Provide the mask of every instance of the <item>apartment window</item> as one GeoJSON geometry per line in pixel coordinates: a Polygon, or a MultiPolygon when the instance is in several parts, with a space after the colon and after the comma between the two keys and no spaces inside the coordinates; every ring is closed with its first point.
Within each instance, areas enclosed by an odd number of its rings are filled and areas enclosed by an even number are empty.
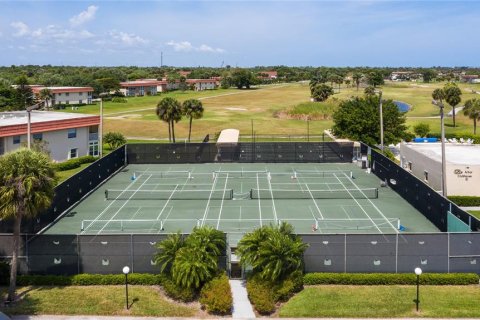
{"type": "Polygon", "coordinates": [[[76,128],[71,128],[73,129],[68,129],[68,137],[69,139],[76,138],[77,134],[77,132],[76,128]]]}
{"type": "Polygon", "coordinates": [[[13,144],[20,144],[21,140],[21,138],[18,134],[18,136],[13,136],[13,144]]]}
{"type": "Polygon", "coordinates": [[[424,173],[424,179],[427,183],[428,181],[428,171],[425,170],[424,173]]]}
{"type": "Polygon", "coordinates": [[[68,91],[67,93],[65,93],[66,96],[70,96],[69,95],[68,91]]]}
{"type": "Polygon", "coordinates": [[[63,93],[58,93],[58,96],[61,96],[62,94],[63,93]]]}
{"type": "Polygon", "coordinates": [[[79,92],[79,96],[82,96],[83,94],[83,92],[79,92]]]}
{"type": "Polygon", "coordinates": [[[43,139],[43,134],[41,133],[34,133],[33,136],[33,140],[42,141],[43,139]]]}
{"type": "Polygon", "coordinates": [[[90,141],[89,144],[89,155],[92,156],[98,156],[99,154],[99,146],[98,141],[90,141]]]}
{"type": "Polygon", "coordinates": [[[69,155],[69,159],[77,158],[78,156],[78,148],[72,148],[74,149],[70,149],[69,155]]]}
{"type": "Polygon", "coordinates": [[[69,104],[69,100],[67,100],[66,99],[65,104],[69,104]]]}
{"type": "Polygon", "coordinates": [[[84,102],[81,100],[79,100],[79,104],[82,104],[84,102]]]}

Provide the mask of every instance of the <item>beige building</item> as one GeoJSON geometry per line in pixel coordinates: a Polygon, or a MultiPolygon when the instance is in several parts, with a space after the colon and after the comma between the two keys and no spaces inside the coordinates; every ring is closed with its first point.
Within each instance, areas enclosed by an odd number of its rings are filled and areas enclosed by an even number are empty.
{"type": "MultiPolygon", "coordinates": [[[[446,171],[447,195],[480,196],[480,145],[474,145],[446,143],[446,171]]],[[[442,187],[441,178],[442,167],[441,164],[441,143],[403,143],[400,148],[401,166],[429,185],[434,189],[440,192],[442,187]]]]}
{"type": "MultiPolygon", "coordinates": [[[[99,128],[100,120],[99,116],[94,116],[59,112],[39,111],[31,111],[31,132],[32,142],[37,141],[43,141],[53,160],[61,162],[69,159],[87,155],[99,156],[99,128]]],[[[25,145],[27,141],[27,112],[24,111],[0,112],[0,155],[12,151],[25,145]]]]}
{"type": "Polygon", "coordinates": [[[49,87],[34,85],[36,86],[31,86],[33,93],[38,97],[42,89],[49,89],[52,94],[51,105],[64,104],[92,104],[92,95],[94,91],[92,87],[49,87]]]}

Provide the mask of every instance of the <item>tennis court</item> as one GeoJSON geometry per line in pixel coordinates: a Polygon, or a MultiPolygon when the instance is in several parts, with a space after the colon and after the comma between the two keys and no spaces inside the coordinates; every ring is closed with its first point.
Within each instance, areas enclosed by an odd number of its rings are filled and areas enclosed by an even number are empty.
{"type": "Polygon", "coordinates": [[[52,234],[72,233],[91,234],[120,233],[153,233],[190,232],[193,227],[209,225],[228,233],[245,233],[259,226],[287,221],[293,225],[297,233],[386,233],[409,232],[438,232],[437,228],[391,189],[381,187],[381,182],[374,174],[369,174],[354,164],[317,164],[313,163],[287,164],[253,163],[208,163],[204,164],[168,164],[128,165],[67,213],[46,232],[52,234]]]}

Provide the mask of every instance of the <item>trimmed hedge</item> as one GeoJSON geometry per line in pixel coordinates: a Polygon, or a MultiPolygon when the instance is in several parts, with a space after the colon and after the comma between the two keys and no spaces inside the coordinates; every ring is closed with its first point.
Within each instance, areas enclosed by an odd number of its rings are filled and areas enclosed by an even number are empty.
{"type": "MultiPolygon", "coordinates": [[[[20,286],[27,286],[31,285],[36,286],[44,286],[42,285],[51,286],[78,286],[101,285],[121,285],[125,283],[125,276],[121,274],[99,275],[101,274],[79,274],[77,275],[69,276],[47,275],[19,275],[17,278],[17,284],[20,286]]],[[[147,274],[139,274],[133,273],[128,276],[128,284],[137,285],[162,285],[164,281],[165,277],[161,275],[147,274]]]]}
{"type": "Polygon", "coordinates": [[[480,206],[480,197],[476,196],[448,196],[448,199],[455,203],[456,205],[461,206],[480,206]]]}
{"type": "MultiPolygon", "coordinates": [[[[472,139],[475,145],[476,144],[480,144],[480,135],[474,135],[471,133],[467,133],[463,132],[465,133],[445,133],[445,137],[448,139],[456,138],[457,139],[463,138],[464,139],[472,139]]],[[[441,133],[430,133],[426,136],[429,137],[435,137],[439,139],[440,141],[441,133]]]]}
{"type": "Polygon", "coordinates": [[[266,315],[273,313],[275,310],[277,302],[286,302],[297,292],[301,291],[303,288],[303,273],[300,271],[295,271],[285,279],[273,283],[269,281],[262,279],[258,273],[250,277],[247,282],[247,289],[249,298],[259,314],[266,315]]]}
{"type": "Polygon", "coordinates": [[[70,159],[66,161],[59,163],[54,164],[54,168],[58,171],[64,171],[74,169],[80,167],[82,164],[89,163],[96,161],[99,158],[88,155],[89,156],[83,156],[78,158],[70,159]]]}
{"type": "Polygon", "coordinates": [[[272,314],[275,310],[275,306],[274,295],[272,288],[266,282],[262,281],[258,278],[254,276],[247,281],[247,286],[248,297],[251,302],[259,314],[264,315],[272,314]]]}
{"type": "MultiPolygon", "coordinates": [[[[366,274],[358,273],[311,273],[305,274],[303,279],[305,285],[412,285],[416,284],[416,277],[413,273],[401,273],[397,274],[377,273],[366,274]]],[[[479,284],[479,275],[472,273],[453,273],[449,274],[431,273],[425,273],[420,278],[420,283],[424,285],[468,285],[479,284]]]]}
{"type": "Polygon", "coordinates": [[[200,297],[199,301],[202,305],[202,306],[208,313],[222,315],[227,315],[231,314],[233,304],[233,300],[229,280],[225,273],[213,279],[209,282],[205,284],[200,293],[200,297]]]}
{"type": "Polygon", "coordinates": [[[188,288],[184,288],[175,284],[175,283],[172,279],[165,277],[167,276],[161,276],[163,277],[162,282],[162,286],[165,292],[170,298],[184,302],[190,302],[196,299],[197,293],[194,289],[188,288]]]}

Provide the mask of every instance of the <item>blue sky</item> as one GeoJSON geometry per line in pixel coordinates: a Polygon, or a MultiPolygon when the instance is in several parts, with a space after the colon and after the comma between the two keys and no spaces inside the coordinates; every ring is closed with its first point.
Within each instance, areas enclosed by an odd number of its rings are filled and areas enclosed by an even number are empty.
{"type": "Polygon", "coordinates": [[[480,42],[478,38],[480,15],[480,1],[236,1],[4,1],[0,0],[0,65],[23,64],[80,65],[120,65],[159,66],[162,51],[164,64],[174,66],[219,66],[223,63],[236,66],[277,65],[308,66],[480,66],[480,42]]]}

